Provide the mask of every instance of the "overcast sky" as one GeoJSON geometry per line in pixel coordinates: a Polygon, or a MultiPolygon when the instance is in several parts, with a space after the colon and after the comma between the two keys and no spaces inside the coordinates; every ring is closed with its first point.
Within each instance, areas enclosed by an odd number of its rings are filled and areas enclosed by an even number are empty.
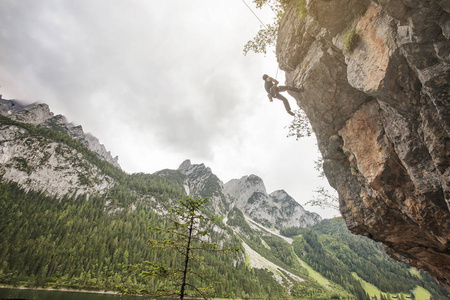
{"type": "MultiPolygon", "coordinates": [[[[326,218],[338,215],[337,211],[317,209],[304,204],[313,197],[313,191],[320,185],[328,187],[326,180],[319,179],[313,163],[319,155],[314,137],[297,140],[286,137],[292,117],[285,112],[282,101],[269,102],[263,87],[262,74],[267,73],[285,84],[284,72],[277,71],[276,57],[272,52],[266,55],[250,53],[245,57],[242,52],[245,43],[256,35],[261,25],[241,0],[126,0],[0,0],[2,23],[0,30],[0,92],[4,99],[19,99],[26,103],[39,102],[47,103],[55,114],[63,114],[71,121],[97,137],[114,156],[118,155],[120,164],[127,173],[140,172],[151,173],[165,168],[176,169],[187,158],[194,164],[204,163],[224,182],[247,175],[254,174],[262,178],[269,193],[282,188],[307,209],[317,212],[326,218]]],[[[245,0],[265,23],[272,23],[273,11],[256,10],[250,0],[245,0]]],[[[287,95],[292,107],[297,109],[294,99],[287,95]]]]}

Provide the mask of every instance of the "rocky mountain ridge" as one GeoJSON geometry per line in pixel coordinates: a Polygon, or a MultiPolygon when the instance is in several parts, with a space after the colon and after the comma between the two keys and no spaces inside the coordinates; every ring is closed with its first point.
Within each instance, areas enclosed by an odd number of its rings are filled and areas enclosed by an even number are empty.
{"type": "Polygon", "coordinates": [[[235,179],[230,181],[225,184],[225,190],[228,196],[232,198],[232,205],[238,208],[251,218],[266,226],[272,226],[278,229],[290,227],[309,227],[321,221],[321,217],[315,213],[308,212],[288,194],[283,190],[278,190],[267,195],[267,193],[262,179],[255,175],[244,176],[240,179],[235,179]]]}
{"type": "Polygon", "coordinates": [[[98,138],[89,133],[85,133],[81,125],[75,125],[69,122],[65,116],[59,115],[54,115],[47,104],[43,103],[35,103],[28,105],[23,105],[19,102],[15,100],[10,100],[0,99],[0,114],[17,121],[50,128],[63,131],[70,135],[73,138],[81,142],[92,151],[98,155],[101,159],[110,163],[114,166],[120,168],[118,161],[118,157],[112,157],[111,153],[107,151],[104,145],[99,142],[98,138]]]}
{"type": "Polygon", "coordinates": [[[278,229],[290,227],[309,227],[321,221],[321,217],[315,213],[308,212],[297,202],[283,190],[276,191],[268,195],[263,180],[255,175],[244,176],[240,179],[234,179],[224,184],[212,171],[203,164],[191,164],[190,160],[185,160],[177,170],[187,176],[185,185],[189,195],[196,197],[210,197],[214,206],[214,211],[223,215],[227,215],[229,211],[235,207],[239,209],[246,215],[263,225],[278,229]]]}
{"type": "MultiPolygon", "coordinates": [[[[107,175],[94,163],[85,157],[81,149],[74,149],[63,143],[58,143],[33,134],[25,128],[17,125],[0,125],[0,175],[5,179],[18,183],[25,188],[37,191],[44,190],[51,195],[105,194],[117,184],[111,176],[107,175]]],[[[253,184],[248,180],[243,179],[234,181],[226,185],[203,164],[192,164],[188,159],[176,170],[162,170],[154,174],[164,177],[170,173],[173,178],[183,177],[181,184],[188,195],[194,197],[210,197],[209,209],[215,214],[226,216],[230,210],[236,207],[240,209],[247,215],[265,226],[280,229],[287,227],[305,227],[313,225],[322,219],[319,215],[305,211],[296,201],[283,191],[276,192],[273,196],[266,194],[263,180],[254,175],[248,176],[255,179],[253,184]],[[247,183],[239,189],[234,188],[226,189],[235,185],[243,180],[247,183]]],[[[0,114],[9,118],[14,121],[33,125],[37,128],[46,128],[65,133],[83,144],[101,160],[118,167],[117,156],[114,160],[104,146],[100,144],[97,138],[83,132],[82,127],[73,125],[62,115],[54,115],[46,104],[40,104],[22,105],[16,101],[0,99],[0,114]]]]}
{"type": "Polygon", "coordinates": [[[308,117],[316,136],[324,161],[324,171],[330,183],[339,193],[340,209],[348,227],[353,233],[365,235],[383,244],[392,257],[429,272],[450,291],[450,145],[449,141],[450,123],[450,7],[448,1],[352,0],[305,0],[302,7],[292,5],[288,7],[279,28],[276,53],[280,68],[285,71],[287,84],[301,88],[301,92],[291,94],[308,117]]]}
{"type": "Polygon", "coordinates": [[[103,194],[115,185],[114,179],[103,172],[100,167],[87,157],[81,148],[76,148],[65,143],[56,141],[52,137],[45,134],[49,132],[36,133],[38,127],[32,125],[37,124],[43,124],[52,120],[60,120],[64,118],[57,116],[52,118],[47,105],[32,105],[25,109],[19,109],[15,111],[6,108],[16,106],[13,101],[7,102],[1,100],[1,112],[14,117],[6,118],[0,124],[0,178],[15,182],[27,190],[44,191],[49,195],[54,196],[89,194],[103,194]],[[23,123],[23,121],[31,121],[31,123],[23,123]]]}

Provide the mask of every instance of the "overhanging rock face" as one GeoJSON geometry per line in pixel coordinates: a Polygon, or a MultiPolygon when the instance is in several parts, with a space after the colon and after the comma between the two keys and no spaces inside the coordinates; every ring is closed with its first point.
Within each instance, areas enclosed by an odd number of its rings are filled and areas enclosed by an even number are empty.
{"type": "Polygon", "coordinates": [[[277,56],[280,66],[286,73],[287,84],[302,88],[301,93],[292,93],[300,107],[306,112],[317,138],[319,147],[324,159],[324,171],[330,183],[339,193],[341,212],[350,230],[355,233],[365,235],[384,244],[387,251],[392,257],[429,272],[450,291],[450,171],[449,167],[450,147],[450,6],[448,1],[352,0],[308,0],[304,5],[309,14],[303,18],[296,7],[288,8],[280,26],[277,44],[277,56]]]}

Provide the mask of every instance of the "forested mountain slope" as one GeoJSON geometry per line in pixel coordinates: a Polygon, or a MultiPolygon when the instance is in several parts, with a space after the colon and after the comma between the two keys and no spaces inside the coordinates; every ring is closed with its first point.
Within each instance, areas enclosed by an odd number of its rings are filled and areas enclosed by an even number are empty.
{"type": "MultiPolygon", "coordinates": [[[[235,202],[241,195],[232,197],[223,190],[224,184],[205,166],[185,163],[177,170],[165,170],[152,174],[127,174],[87,148],[85,144],[69,136],[64,129],[39,126],[0,116],[0,249],[0,283],[21,286],[63,287],[76,289],[113,290],[118,286],[155,288],[166,283],[159,281],[144,281],[137,273],[124,268],[122,264],[135,264],[147,260],[175,265],[181,261],[176,253],[148,248],[147,241],[152,233],[147,230],[149,226],[165,226],[164,215],[175,201],[188,195],[211,198],[211,206],[205,207],[204,214],[221,216],[209,229],[212,242],[219,242],[225,246],[241,246],[242,252],[223,256],[204,253],[204,263],[192,265],[196,272],[200,272],[213,283],[215,297],[243,298],[292,299],[368,299],[368,295],[358,278],[376,285],[383,292],[406,293],[418,286],[425,288],[435,299],[446,299],[439,286],[423,274],[419,277],[412,275],[409,268],[387,258],[378,245],[369,240],[349,234],[340,222],[323,221],[310,228],[301,228],[301,221],[296,226],[277,228],[270,222],[273,215],[267,214],[262,225],[260,218],[254,219],[235,202]],[[384,278],[399,284],[388,283],[384,278]]],[[[271,194],[275,205],[284,199],[277,197],[271,194]]],[[[261,210],[275,210],[269,206],[260,206],[261,210]]]]}
{"type": "Polygon", "coordinates": [[[300,229],[297,233],[301,234],[294,237],[293,247],[296,254],[315,270],[330,280],[344,286],[354,285],[354,281],[360,278],[376,287],[383,293],[405,297],[410,293],[414,294],[415,289],[419,286],[425,286],[432,294],[433,299],[447,299],[448,294],[444,288],[436,284],[433,278],[422,271],[415,270],[406,265],[389,258],[379,243],[376,243],[365,237],[351,234],[342,219],[325,220],[309,229],[300,229]]]}

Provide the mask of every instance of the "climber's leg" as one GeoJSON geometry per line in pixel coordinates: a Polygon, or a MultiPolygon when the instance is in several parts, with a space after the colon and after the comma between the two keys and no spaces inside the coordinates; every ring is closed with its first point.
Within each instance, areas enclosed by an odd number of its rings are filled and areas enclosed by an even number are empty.
{"type": "Polygon", "coordinates": [[[283,101],[285,108],[288,113],[289,114],[293,116],[295,115],[291,110],[291,109],[290,105],[288,101],[283,95],[279,94],[277,94],[276,98],[282,101],[283,101]]]}

